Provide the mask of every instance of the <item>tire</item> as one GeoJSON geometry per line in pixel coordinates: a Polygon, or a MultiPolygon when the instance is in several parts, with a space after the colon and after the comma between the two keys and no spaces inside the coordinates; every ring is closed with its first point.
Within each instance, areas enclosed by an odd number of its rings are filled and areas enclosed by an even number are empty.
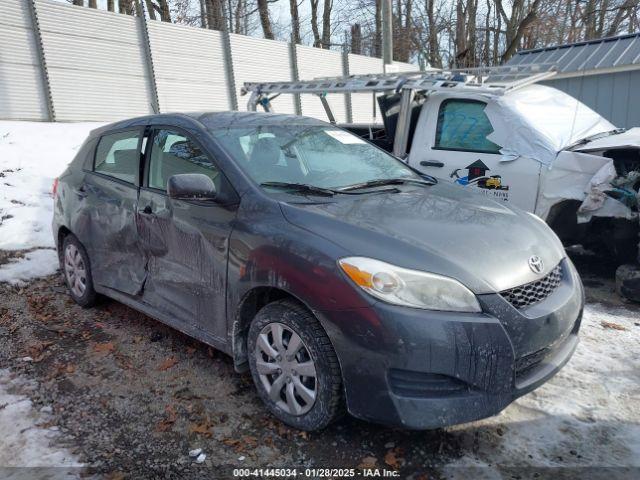
{"type": "Polygon", "coordinates": [[[70,295],[74,301],[84,308],[92,307],[96,303],[97,295],[93,286],[91,270],[89,258],[85,249],[79,240],[72,234],[68,234],[64,239],[61,254],[61,266],[67,287],[70,295]]]}
{"type": "Polygon", "coordinates": [[[329,338],[317,319],[304,307],[292,301],[284,300],[269,304],[260,310],[250,326],[248,338],[248,350],[250,370],[259,395],[272,414],[288,425],[301,430],[310,431],[323,429],[344,414],[344,404],[342,396],[342,377],[337,357],[329,338]],[[293,340],[297,345],[294,335],[298,336],[301,341],[294,357],[287,350],[293,340]],[[279,332],[282,339],[278,348],[277,336],[279,332]],[[315,393],[312,401],[309,392],[315,393]],[[316,374],[314,377],[303,373],[316,374]]]}

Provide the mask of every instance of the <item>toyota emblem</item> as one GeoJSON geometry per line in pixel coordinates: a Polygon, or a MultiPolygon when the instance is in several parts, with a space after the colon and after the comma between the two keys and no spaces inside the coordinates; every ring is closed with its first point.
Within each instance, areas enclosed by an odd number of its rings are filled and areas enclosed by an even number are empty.
{"type": "Polygon", "coordinates": [[[534,273],[538,274],[542,272],[544,268],[544,265],[542,259],[538,256],[536,255],[529,257],[528,264],[530,268],[534,273]]]}

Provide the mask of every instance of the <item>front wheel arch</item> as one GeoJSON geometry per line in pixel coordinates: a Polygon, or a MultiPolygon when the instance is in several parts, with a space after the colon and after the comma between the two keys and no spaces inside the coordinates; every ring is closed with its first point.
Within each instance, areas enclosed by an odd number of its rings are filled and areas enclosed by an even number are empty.
{"type": "Polygon", "coordinates": [[[324,319],[319,315],[305,302],[295,295],[288,291],[281,288],[264,285],[255,287],[248,291],[242,298],[237,307],[233,320],[231,331],[231,346],[234,363],[234,367],[237,372],[244,372],[248,371],[247,341],[249,328],[253,320],[260,310],[267,305],[276,301],[283,300],[289,300],[298,304],[312,315],[315,316],[332,343],[332,347],[335,348],[324,324],[324,319]]]}

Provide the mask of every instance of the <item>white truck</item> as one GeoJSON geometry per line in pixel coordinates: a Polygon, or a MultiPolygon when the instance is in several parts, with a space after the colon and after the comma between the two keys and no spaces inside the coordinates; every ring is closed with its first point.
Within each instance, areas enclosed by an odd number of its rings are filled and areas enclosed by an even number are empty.
{"type": "Polygon", "coordinates": [[[534,213],[546,221],[566,244],[582,244],[585,248],[612,254],[619,263],[638,261],[638,191],[640,187],[640,128],[620,129],[576,99],[556,89],[535,83],[554,75],[553,65],[529,65],[524,67],[502,67],[483,69],[360,76],[295,82],[246,83],[243,91],[252,93],[247,107],[254,111],[259,104],[270,112],[272,98],[281,94],[314,94],[319,97],[331,122],[336,123],[326,94],[371,92],[377,99],[383,124],[345,124],[341,126],[391,152],[422,172],[534,213]]]}

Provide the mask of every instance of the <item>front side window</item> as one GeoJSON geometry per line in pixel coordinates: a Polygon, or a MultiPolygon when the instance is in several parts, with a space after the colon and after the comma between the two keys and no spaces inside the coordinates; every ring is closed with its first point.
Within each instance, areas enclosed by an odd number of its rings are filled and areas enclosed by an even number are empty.
{"type": "Polygon", "coordinates": [[[218,169],[212,161],[200,148],[197,144],[182,134],[168,129],[155,131],[151,148],[148,179],[148,187],[165,191],[168,180],[171,176],[178,174],[193,173],[208,175],[220,189],[218,182],[220,177],[218,169]]]}
{"type": "Polygon", "coordinates": [[[337,188],[375,180],[403,178],[421,178],[402,162],[351,133],[331,126],[318,125],[290,124],[281,125],[232,127],[212,131],[213,135],[244,171],[258,184],[269,182],[280,182],[304,184],[324,188],[337,188]]]}
{"type": "Polygon", "coordinates": [[[493,128],[484,111],[486,104],[480,101],[460,100],[445,100],[440,107],[437,126],[435,147],[442,149],[468,151],[498,154],[501,147],[487,139],[487,136],[493,132],[493,128]]]}
{"type": "Polygon", "coordinates": [[[95,156],[94,171],[125,181],[132,184],[136,184],[139,169],[140,151],[138,146],[141,133],[141,130],[136,130],[105,135],[100,139],[95,156]]]}

